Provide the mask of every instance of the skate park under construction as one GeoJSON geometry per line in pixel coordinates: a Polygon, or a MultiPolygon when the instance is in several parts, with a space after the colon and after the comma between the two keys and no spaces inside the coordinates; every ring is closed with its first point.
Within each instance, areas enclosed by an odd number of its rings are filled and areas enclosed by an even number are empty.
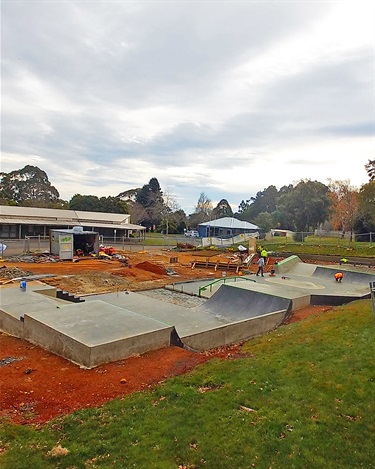
{"type": "Polygon", "coordinates": [[[2,288],[0,300],[0,330],[29,341],[84,367],[89,368],[168,346],[179,346],[198,351],[208,350],[249,339],[271,331],[281,325],[292,312],[310,305],[341,305],[355,300],[370,298],[370,283],[375,281],[375,274],[356,271],[345,266],[338,269],[344,273],[343,282],[335,282],[334,275],[338,270],[337,266],[322,266],[304,263],[296,256],[291,256],[275,266],[275,275],[260,277],[249,275],[175,283],[164,288],[176,294],[187,294],[202,297],[202,304],[189,308],[138,293],[123,291],[112,293],[90,295],[80,298],[27,278],[27,288],[12,287],[2,288]]]}

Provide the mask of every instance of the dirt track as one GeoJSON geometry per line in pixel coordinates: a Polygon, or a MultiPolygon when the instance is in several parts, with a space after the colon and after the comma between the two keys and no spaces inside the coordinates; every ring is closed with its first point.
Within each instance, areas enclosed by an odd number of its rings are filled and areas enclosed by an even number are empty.
{"type": "MultiPolygon", "coordinates": [[[[232,359],[240,354],[240,344],[203,353],[194,353],[175,347],[171,347],[101,366],[91,370],[82,369],[66,360],[20,339],[0,334],[0,370],[1,378],[0,401],[0,416],[21,424],[41,424],[57,416],[66,414],[83,407],[98,406],[111,399],[145,389],[171,376],[181,374],[214,357],[232,359]]],[[[79,295],[105,291],[128,290],[136,291],[160,287],[168,283],[196,278],[214,278],[221,277],[222,273],[207,269],[191,269],[190,262],[196,258],[189,253],[174,253],[167,251],[130,253],[130,267],[126,267],[117,260],[109,260],[83,259],[78,262],[18,263],[3,262],[0,274],[10,268],[17,268],[36,274],[57,274],[44,281],[79,295]],[[178,275],[168,275],[166,269],[172,269],[178,275]],[[177,257],[179,262],[170,262],[172,257],[177,257]]],[[[309,315],[323,313],[330,308],[313,306],[297,312],[289,322],[300,320],[309,315]]],[[[233,256],[225,253],[223,260],[227,261],[233,256]]],[[[255,264],[250,270],[256,270],[255,264]]]]}

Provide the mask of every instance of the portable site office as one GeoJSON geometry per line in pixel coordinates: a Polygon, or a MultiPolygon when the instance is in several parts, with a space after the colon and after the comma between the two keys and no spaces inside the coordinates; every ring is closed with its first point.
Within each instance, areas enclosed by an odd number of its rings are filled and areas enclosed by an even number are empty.
{"type": "Polygon", "coordinates": [[[50,250],[51,254],[59,256],[63,260],[69,260],[79,253],[87,255],[93,253],[98,255],[99,249],[99,233],[92,231],[84,231],[82,227],[75,227],[72,229],[68,229],[50,230],[50,250]]]}

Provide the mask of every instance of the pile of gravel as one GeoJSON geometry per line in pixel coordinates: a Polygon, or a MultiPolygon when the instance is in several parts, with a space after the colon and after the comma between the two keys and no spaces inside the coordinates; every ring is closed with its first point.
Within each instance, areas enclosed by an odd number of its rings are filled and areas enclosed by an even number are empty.
{"type": "Polygon", "coordinates": [[[10,279],[22,277],[26,277],[34,274],[31,272],[29,272],[17,267],[9,267],[4,266],[0,267],[0,278],[6,279],[10,279]]]}

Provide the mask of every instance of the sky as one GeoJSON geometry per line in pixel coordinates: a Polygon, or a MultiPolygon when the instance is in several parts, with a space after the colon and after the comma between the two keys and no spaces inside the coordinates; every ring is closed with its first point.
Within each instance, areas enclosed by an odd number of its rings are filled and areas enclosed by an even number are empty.
{"type": "Polygon", "coordinates": [[[1,0],[1,171],[8,172],[20,169],[29,164],[43,169],[64,200],[70,200],[73,195],[115,196],[124,191],[142,186],[157,177],[162,190],[188,214],[192,213],[202,191],[215,205],[224,197],[236,212],[241,201],[249,199],[272,184],[277,188],[308,179],[328,184],[329,180],[348,180],[352,186],[359,187],[369,181],[364,165],[375,156],[375,1],[316,1],[67,1],[1,0]]]}

